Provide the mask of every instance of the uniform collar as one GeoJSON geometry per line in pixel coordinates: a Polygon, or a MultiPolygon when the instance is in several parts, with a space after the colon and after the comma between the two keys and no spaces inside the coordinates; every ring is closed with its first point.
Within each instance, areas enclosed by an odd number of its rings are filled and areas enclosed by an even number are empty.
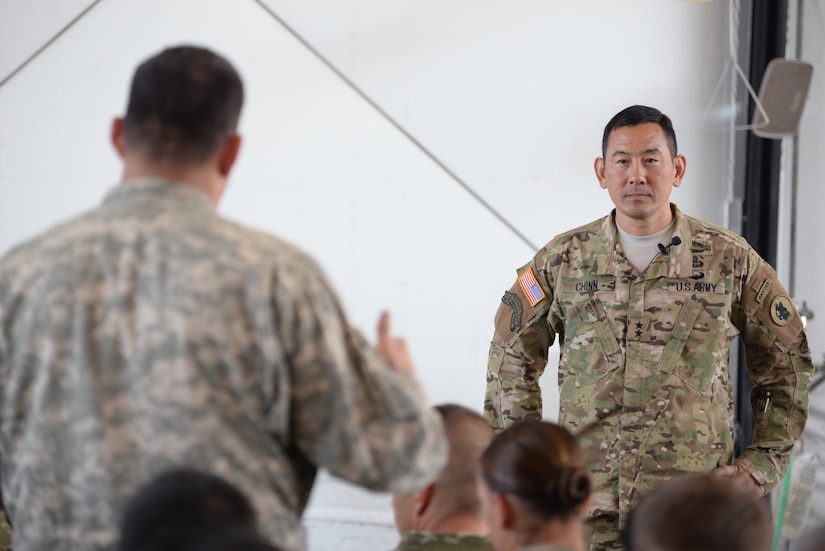
{"type": "Polygon", "coordinates": [[[452,534],[423,532],[417,531],[408,531],[402,536],[399,548],[402,548],[406,546],[415,548],[426,543],[432,544],[436,542],[455,543],[461,543],[463,548],[473,548],[477,547],[482,548],[491,547],[491,543],[489,536],[480,534],[470,533],[456,533],[452,534]]]}
{"type": "Polygon", "coordinates": [[[106,204],[123,201],[133,201],[141,199],[154,199],[164,201],[170,201],[189,205],[190,207],[215,211],[215,207],[208,196],[201,191],[187,184],[170,180],[155,178],[140,178],[122,182],[106,194],[102,203],[106,204]]]}
{"type": "Polygon", "coordinates": [[[666,276],[672,278],[686,278],[692,275],[694,236],[689,217],[682,214],[675,204],[671,203],[671,208],[673,212],[675,223],[673,236],[681,238],[681,243],[671,247],[666,255],[659,254],[648,269],[651,277],[662,277],[666,276]]]}
{"type": "MultiPolygon", "coordinates": [[[[643,273],[644,278],[657,278],[661,277],[678,278],[686,278],[692,275],[693,256],[692,251],[694,239],[690,219],[682,213],[674,203],[670,203],[675,223],[674,224],[673,236],[681,238],[681,244],[670,247],[667,254],[660,254],[655,257],[643,273]]],[[[605,218],[602,228],[603,233],[611,245],[612,251],[610,261],[613,268],[614,275],[618,277],[627,276],[634,276],[638,274],[620,251],[617,226],[615,220],[616,210],[614,209],[609,216],[605,218]]]]}

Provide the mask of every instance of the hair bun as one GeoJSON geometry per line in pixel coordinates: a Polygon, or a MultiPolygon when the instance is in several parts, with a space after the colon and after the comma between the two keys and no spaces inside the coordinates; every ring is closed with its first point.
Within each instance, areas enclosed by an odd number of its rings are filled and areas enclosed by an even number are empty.
{"type": "Polygon", "coordinates": [[[548,484],[547,492],[551,491],[551,486],[555,486],[552,491],[558,498],[561,504],[565,507],[576,507],[585,501],[591,493],[592,482],[591,477],[587,469],[579,467],[566,467],[561,470],[560,476],[556,485],[552,485],[548,484]]]}

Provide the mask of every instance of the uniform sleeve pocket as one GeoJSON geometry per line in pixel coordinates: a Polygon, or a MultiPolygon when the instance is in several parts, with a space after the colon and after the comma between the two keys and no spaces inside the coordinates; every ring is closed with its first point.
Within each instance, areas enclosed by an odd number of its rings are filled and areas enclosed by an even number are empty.
{"type": "Polygon", "coordinates": [[[503,363],[505,354],[503,348],[493,345],[490,350],[487,371],[487,385],[484,404],[484,416],[493,427],[497,429],[503,428],[503,420],[501,408],[501,404],[502,384],[500,378],[501,367],[503,363]]]}

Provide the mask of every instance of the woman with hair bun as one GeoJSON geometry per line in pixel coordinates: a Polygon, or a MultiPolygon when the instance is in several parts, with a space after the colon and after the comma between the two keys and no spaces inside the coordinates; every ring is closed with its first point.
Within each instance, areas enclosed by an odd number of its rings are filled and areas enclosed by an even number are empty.
{"type": "Polygon", "coordinates": [[[483,500],[491,538],[497,551],[584,551],[583,516],[589,504],[592,484],[583,450],[569,431],[549,422],[525,420],[511,426],[496,436],[483,455],[481,462],[483,500]]]}

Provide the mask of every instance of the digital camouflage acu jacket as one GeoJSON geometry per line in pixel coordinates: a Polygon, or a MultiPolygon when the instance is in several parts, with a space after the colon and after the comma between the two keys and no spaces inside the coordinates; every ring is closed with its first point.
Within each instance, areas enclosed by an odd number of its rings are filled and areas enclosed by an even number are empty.
{"type": "Polygon", "coordinates": [[[392,551],[493,551],[492,542],[487,536],[474,534],[439,534],[411,531],[404,534],[398,546],[392,551]]]}
{"type": "Polygon", "coordinates": [[[205,195],[186,185],[156,180],[123,183],[109,193],[101,206],[10,251],[0,262],[0,460],[2,464],[2,501],[11,521],[15,551],[112,550],[124,504],[141,485],[168,468],[190,467],[218,474],[249,495],[257,511],[260,531],[281,549],[296,550],[305,548],[301,518],[318,468],[373,490],[410,492],[434,480],[446,461],[447,445],[440,416],[431,408],[415,378],[392,369],[348,322],[334,290],[315,261],[281,240],[221,218],[205,195]]]}
{"type": "Polygon", "coordinates": [[[807,415],[808,393],[813,367],[801,321],[773,269],[740,237],[730,231],[684,215],[672,204],[675,219],[674,234],[682,240],[667,253],[657,255],[642,274],[629,264],[618,241],[614,214],[556,237],[536,254],[504,296],[495,319],[495,332],[489,353],[485,415],[497,430],[520,419],[541,416],[540,376],[548,360],[548,348],[558,334],[561,351],[559,364],[560,424],[575,433],[588,454],[595,487],[591,516],[620,514],[621,523],[636,498],[665,479],[686,472],[703,472],[732,462],[734,433],[733,402],[729,369],[730,345],[739,334],[745,346],[749,374],[754,383],[751,401],[755,415],[754,443],[737,460],[768,492],[784,473],[794,441],[801,435],[807,415]]]}

